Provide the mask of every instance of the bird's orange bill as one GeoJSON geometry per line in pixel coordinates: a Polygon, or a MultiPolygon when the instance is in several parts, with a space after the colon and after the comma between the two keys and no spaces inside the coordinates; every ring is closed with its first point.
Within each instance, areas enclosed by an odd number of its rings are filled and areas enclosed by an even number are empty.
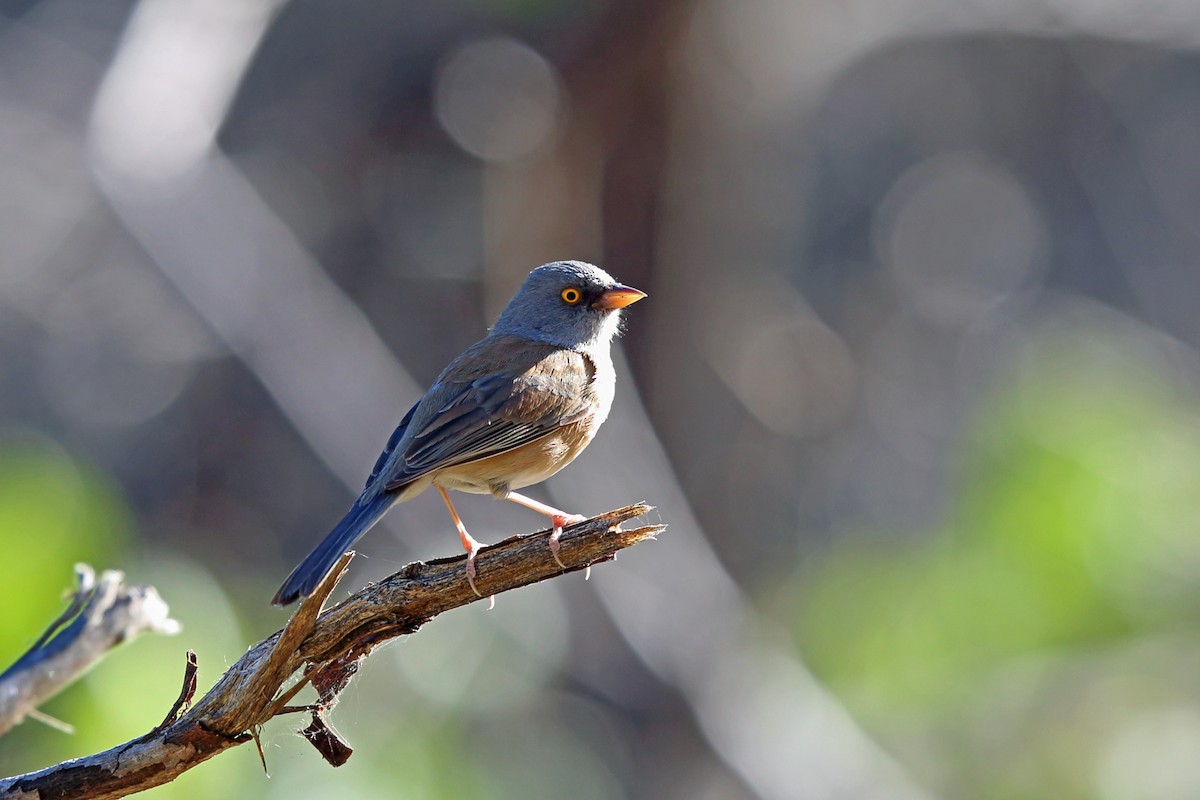
{"type": "Polygon", "coordinates": [[[626,307],[646,297],[646,293],[634,288],[619,284],[603,292],[595,301],[593,305],[603,309],[618,309],[626,307]]]}

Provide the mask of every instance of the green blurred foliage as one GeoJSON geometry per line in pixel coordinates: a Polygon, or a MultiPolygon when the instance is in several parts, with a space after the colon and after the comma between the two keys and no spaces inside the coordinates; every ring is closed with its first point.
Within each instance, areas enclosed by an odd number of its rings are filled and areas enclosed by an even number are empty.
{"type": "Polygon", "coordinates": [[[4,613],[0,615],[0,664],[10,664],[27,648],[62,609],[62,594],[73,583],[73,565],[80,561],[103,567],[125,548],[130,527],[130,515],[110,481],[97,472],[71,459],[56,443],[25,433],[0,434],[0,538],[5,552],[4,613]]]}
{"type": "Polygon", "coordinates": [[[868,726],[952,796],[999,798],[1042,797],[1195,797],[1200,774],[1179,760],[1147,773],[1145,765],[1167,741],[1200,741],[1200,700],[1192,668],[1200,654],[1200,510],[1200,406],[1195,387],[1177,384],[1161,340],[1115,336],[1102,329],[1055,330],[1034,338],[973,420],[945,522],[928,536],[893,530],[839,538],[833,550],[809,564],[778,596],[795,620],[798,644],[818,676],[832,687],[868,726]],[[1145,722],[1167,713],[1171,728],[1145,722]]]}
{"type": "MultiPolygon", "coordinates": [[[[60,446],[50,440],[25,431],[7,431],[0,438],[0,538],[5,556],[3,603],[4,613],[0,615],[0,668],[5,668],[22,654],[64,608],[64,595],[74,586],[73,564],[83,561],[101,569],[120,561],[131,530],[130,513],[108,478],[71,458],[60,446]]],[[[53,763],[43,754],[68,737],[32,721],[7,734],[0,752],[0,774],[10,774],[53,763]]],[[[60,698],[44,707],[48,713],[69,720],[78,704],[60,698]]]]}

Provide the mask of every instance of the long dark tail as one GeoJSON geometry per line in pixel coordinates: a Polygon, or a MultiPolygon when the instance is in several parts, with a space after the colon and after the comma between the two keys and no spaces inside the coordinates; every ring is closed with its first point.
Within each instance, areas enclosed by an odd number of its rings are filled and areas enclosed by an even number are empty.
{"type": "Polygon", "coordinates": [[[272,600],[273,605],[284,606],[312,593],[330,569],[347,550],[376,523],[397,499],[396,494],[384,493],[364,502],[360,498],[326,537],[292,572],[283,583],[272,600]]]}

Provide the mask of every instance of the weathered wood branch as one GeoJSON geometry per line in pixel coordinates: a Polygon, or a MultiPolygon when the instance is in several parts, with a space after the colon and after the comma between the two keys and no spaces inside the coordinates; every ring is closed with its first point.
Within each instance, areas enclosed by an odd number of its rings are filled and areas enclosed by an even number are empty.
{"type": "Polygon", "coordinates": [[[78,678],[114,647],[144,632],[178,633],[179,623],[169,617],[168,607],[153,587],[124,584],[124,574],[111,570],[104,571],[97,582],[94,570],[86,564],[76,564],[77,584],[68,607],[37,640],[34,645],[0,676],[0,737],[36,712],[36,708],[78,678]]]}
{"type": "MultiPolygon", "coordinates": [[[[260,726],[278,714],[308,712],[312,721],[303,734],[334,765],[342,764],[352,751],[325,722],[324,714],[373,648],[389,639],[414,632],[438,614],[479,600],[466,581],[464,556],[415,563],[322,612],[321,608],[353,556],[347,553],[312,596],[303,601],[283,629],[250,648],[201,699],[190,705],[196,686],[196,660],[190,651],[182,692],[165,720],[146,735],[101,753],[63,763],[33,773],[0,780],[0,798],[117,798],[165,783],[218,753],[254,739],[260,726]],[[310,705],[293,706],[290,701],[308,683],[316,689],[318,699],[310,705]]],[[[565,529],[560,554],[566,570],[554,562],[548,545],[549,531],[513,537],[478,551],[476,584],[484,594],[496,594],[610,560],[617,551],[656,536],[664,527],[659,524],[621,531],[620,523],[649,512],[647,504],[637,504],[599,515],[565,529]]]]}

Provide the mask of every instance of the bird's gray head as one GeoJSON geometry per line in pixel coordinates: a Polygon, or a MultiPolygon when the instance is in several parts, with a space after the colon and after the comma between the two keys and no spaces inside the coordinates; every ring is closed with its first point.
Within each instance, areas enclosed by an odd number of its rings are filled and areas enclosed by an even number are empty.
{"type": "Polygon", "coordinates": [[[579,351],[589,351],[596,347],[606,347],[618,330],[620,310],[646,296],[643,292],[624,285],[596,266],[578,261],[560,261],[543,265],[533,270],[502,312],[491,334],[508,334],[579,351]]]}

